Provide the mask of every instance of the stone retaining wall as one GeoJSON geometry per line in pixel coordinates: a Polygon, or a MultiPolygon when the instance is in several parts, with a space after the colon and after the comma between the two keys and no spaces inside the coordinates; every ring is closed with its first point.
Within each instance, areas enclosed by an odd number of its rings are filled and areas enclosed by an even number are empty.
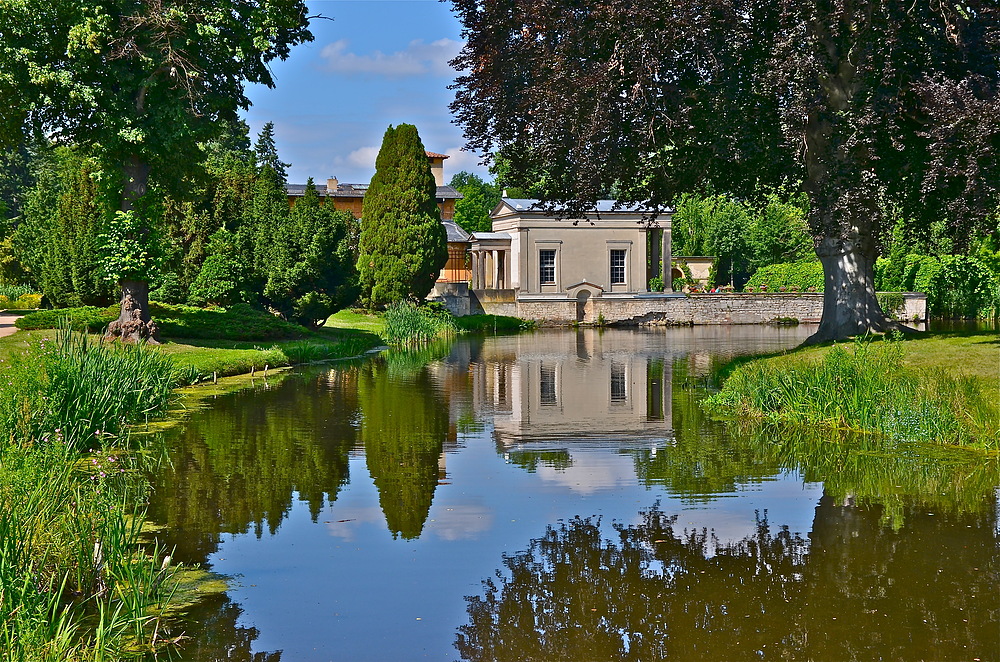
{"type": "MultiPolygon", "coordinates": [[[[541,297],[514,299],[512,291],[473,292],[478,302],[474,301],[471,309],[493,314],[511,315],[552,325],[579,323],[665,324],[760,324],[796,320],[800,322],[818,322],[822,316],[823,295],[819,293],[707,294],[655,294],[623,297],[603,296],[581,301],[574,299],[541,297]]],[[[918,293],[904,293],[904,309],[897,314],[900,320],[909,321],[926,319],[926,295],[918,293]]]]}

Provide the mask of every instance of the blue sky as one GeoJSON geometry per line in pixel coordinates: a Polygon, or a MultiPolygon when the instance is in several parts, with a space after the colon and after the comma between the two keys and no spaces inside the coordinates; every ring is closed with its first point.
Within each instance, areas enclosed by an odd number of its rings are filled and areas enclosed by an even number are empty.
{"type": "Polygon", "coordinates": [[[446,178],[463,169],[489,176],[476,155],[459,151],[465,142],[448,109],[454,93],[447,88],[457,74],[446,64],[461,49],[460,24],[451,11],[451,4],[430,0],[308,0],[309,13],[326,15],[334,20],[313,20],[311,27],[316,41],[293,48],[288,61],[272,63],[277,88],[251,86],[248,95],[254,105],[245,113],[254,137],[266,121],[274,121],[279,155],[290,164],[289,183],[303,183],[311,175],[318,183],[334,175],[342,182],[368,183],[374,171],[374,161],[385,130],[391,124],[409,123],[416,125],[426,149],[451,155],[445,163],[446,178]]]}

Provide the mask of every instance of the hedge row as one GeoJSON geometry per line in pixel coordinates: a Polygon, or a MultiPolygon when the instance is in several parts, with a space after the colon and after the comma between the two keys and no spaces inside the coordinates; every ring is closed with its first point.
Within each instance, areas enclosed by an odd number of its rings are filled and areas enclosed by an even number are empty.
{"type": "MultiPolygon", "coordinates": [[[[173,305],[151,302],[150,307],[152,316],[159,326],[161,334],[166,337],[194,339],[269,340],[299,338],[310,334],[304,327],[283,320],[271,314],[242,305],[233,306],[229,309],[215,308],[206,309],[181,305],[173,305]]],[[[37,311],[19,318],[15,323],[21,330],[57,328],[63,320],[68,320],[74,330],[100,332],[119,316],[120,307],[116,305],[107,308],[85,307],[37,311]]]]}

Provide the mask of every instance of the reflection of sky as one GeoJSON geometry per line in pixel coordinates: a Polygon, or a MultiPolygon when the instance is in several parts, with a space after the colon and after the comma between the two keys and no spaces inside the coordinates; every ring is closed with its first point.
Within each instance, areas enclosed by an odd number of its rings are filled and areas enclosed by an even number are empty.
{"type": "Polygon", "coordinates": [[[821,491],[818,485],[804,485],[795,473],[739,488],[735,494],[695,505],[670,496],[659,486],[648,489],[637,482],[630,456],[621,454],[616,443],[600,450],[591,443],[578,451],[568,444],[573,465],[561,471],[542,465],[533,473],[503,461],[487,431],[466,438],[463,447],[447,456],[448,484],[438,485],[422,536],[417,540],[392,539],[378,504],[378,495],[365,469],[363,457],[351,458],[352,483],[318,516],[319,527],[311,522],[307,506],[297,500],[276,536],[238,536],[225,541],[211,561],[216,572],[239,575],[239,584],[229,595],[244,608],[241,625],[254,625],[260,632],[254,651],[284,650],[282,659],[301,661],[340,659],[361,660],[411,659],[425,656],[450,660],[456,658],[452,646],[457,627],[467,622],[465,596],[482,594],[481,582],[503,565],[503,555],[523,550],[551,524],[578,516],[601,517],[610,538],[612,521],[630,525],[639,521],[639,512],[659,501],[664,512],[678,515],[677,530],[709,528],[725,543],[754,533],[755,511],[766,512],[774,529],[783,524],[804,535],[811,529],[813,512],[821,491]]]}

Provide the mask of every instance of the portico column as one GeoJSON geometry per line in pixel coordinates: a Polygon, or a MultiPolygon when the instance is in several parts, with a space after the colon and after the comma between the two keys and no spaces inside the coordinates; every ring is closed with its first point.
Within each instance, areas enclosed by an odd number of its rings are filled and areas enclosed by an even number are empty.
{"type": "Polygon", "coordinates": [[[472,267],[473,271],[472,286],[474,290],[482,289],[481,281],[482,279],[481,251],[477,249],[472,252],[472,267]]]}
{"type": "Polygon", "coordinates": [[[511,289],[511,280],[510,282],[511,267],[510,263],[511,257],[511,251],[506,249],[503,253],[504,258],[503,261],[503,289],[511,289]]]}
{"type": "Polygon", "coordinates": [[[662,253],[663,265],[661,273],[663,274],[664,288],[665,292],[673,292],[672,279],[671,233],[669,228],[664,228],[662,235],[662,253]]]}

